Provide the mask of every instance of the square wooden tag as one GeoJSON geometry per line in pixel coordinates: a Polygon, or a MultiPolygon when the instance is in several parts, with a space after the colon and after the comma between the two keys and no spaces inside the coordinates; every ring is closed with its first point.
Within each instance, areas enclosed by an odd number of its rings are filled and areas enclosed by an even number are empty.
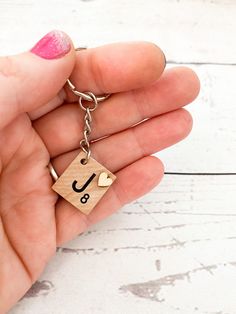
{"type": "Polygon", "coordinates": [[[77,157],[73,161],[69,166],[52,186],[53,190],[85,214],[89,214],[91,211],[106,192],[115,180],[116,176],[103,166],[90,156],[90,158],[87,164],[82,164],[82,160],[85,158],[85,154],[82,150],[77,157]]]}

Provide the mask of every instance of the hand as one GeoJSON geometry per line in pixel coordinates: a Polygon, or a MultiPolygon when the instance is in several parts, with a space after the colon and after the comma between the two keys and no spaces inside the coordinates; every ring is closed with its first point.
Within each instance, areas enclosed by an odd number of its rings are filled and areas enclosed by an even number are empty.
{"type": "Polygon", "coordinates": [[[179,67],[164,71],[165,59],[161,50],[153,44],[145,42],[107,45],[102,47],[75,52],[71,42],[65,34],[55,32],[49,34],[30,51],[16,56],[0,58],[0,197],[0,313],[4,313],[20,299],[39,276],[58,246],[73,238],[91,225],[108,216],[125,204],[132,201],[151,190],[163,177],[163,165],[159,159],[150,155],[183,139],[191,131],[192,121],[190,114],[185,110],[180,108],[193,100],[199,92],[199,82],[195,73],[187,68],[179,67]],[[81,91],[91,91],[96,94],[113,93],[110,98],[101,104],[93,114],[93,124],[92,139],[104,138],[91,144],[93,157],[118,176],[116,181],[91,213],[87,217],[63,199],[59,199],[51,188],[53,182],[47,167],[50,158],[59,176],[79,152],[79,142],[82,137],[83,119],[84,113],[80,109],[73,94],[63,86],[70,75],[74,85],[81,91]],[[135,125],[145,119],[141,124],[135,125]]]}

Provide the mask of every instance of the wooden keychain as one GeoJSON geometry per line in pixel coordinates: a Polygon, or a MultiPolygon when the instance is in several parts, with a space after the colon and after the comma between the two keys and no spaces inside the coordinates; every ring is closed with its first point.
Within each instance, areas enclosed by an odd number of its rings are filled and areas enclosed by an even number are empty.
{"type": "Polygon", "coordinates": [[[59,178],[56,173],[56,172],[51,163],[49,165],[50,172],[55,181],[56,181],[52,187],[52,189],[78,209],[85,214],[88,215],[103,196],[117,177],[113,174],[101,164],[93,158],[91,156],[91,151],[89,139],[91,131],[92,116],[91,113],[98,107],[98,103],[106,99],[111,95],[100,96],[96,96],[91,92],[83,92],[77,91],[75,87],[68,78],[67,82],[70,89],[75,95],[79,97],[78,101],[81,109],[85,112],[83,138],[80,142],[81,151],[59,178]],[[91,105],[86,105],[85,107],[84,100],[93,104],[91,105]]]}

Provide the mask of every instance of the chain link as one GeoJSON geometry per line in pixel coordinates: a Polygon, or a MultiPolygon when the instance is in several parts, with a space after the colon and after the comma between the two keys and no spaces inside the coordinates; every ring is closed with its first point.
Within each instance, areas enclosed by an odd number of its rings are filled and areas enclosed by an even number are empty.
{"type": "Polygon", "coordinates": [[[90,96],[93,100],[93,105],[92,105],[89,104],[85,107],[82,102],[84,99],[84,97],[80,96],[79,99],[79,104],[82,110],[83,109],[85,112],[88,108],[90,111],[90,112],[95,110],[96,109],[98,105],[98,101],[96,96],[91,92],[87,92],[86,95],[90,96]]]}
{"type": "Polygon", "coordinates": [[[92,121],[91,112],[90,114],[91,109],[90,108],[86,108],[86,113],[84,119],[85,124],[84,125],[84,129],[83,133],[84,137],[80,142],[80,146],[82,150],[86,153],[86,156],[84,160],[83,159],[83,164],[86,164],[88,161],[91,155],[90,143],[89,142],[89,137],[91,133],[91,125],[92,121]]]}

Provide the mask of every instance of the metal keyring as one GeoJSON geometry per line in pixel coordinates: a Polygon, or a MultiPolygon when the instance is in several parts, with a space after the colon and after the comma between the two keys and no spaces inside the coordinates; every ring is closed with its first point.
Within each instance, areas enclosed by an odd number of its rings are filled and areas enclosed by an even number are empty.
{"type": "MultiPolygon", "coordinates": [[[[81,97],[81,99],[92,102],[94,102],[94,98],[95,97],[91,96],[90,92],[81,92],[77,90],[76,89],[76,88],[70,80],[71,79],[67,79],[67,82],[70,89],[75,95],[81,97]]],[[[96,101],[99,102],[106,100],[110,95],[111,94],[107,94],[103,95],[100,95],[96,96],[96,101]]],[[[86,47],[79,47],[75,48],[76,51],[85,50],[88,48],[86,47]]]]}
{"type": "MultiPolygon", "coordinates": [[[[81,97],[84,100],[92,102],[94,101],[94,99],[90,94],[90,92],[81,92],[77,90],[76,89],[76,88],[68,78],[67,81],[67,82],[71,91],[77,96],[81,97]]],[[[111,94],[105,94],[107,95],[102,95],[96,96],[96,98],[97,102],[101,102],[107,99],[110,95],[111,94]]]]}

